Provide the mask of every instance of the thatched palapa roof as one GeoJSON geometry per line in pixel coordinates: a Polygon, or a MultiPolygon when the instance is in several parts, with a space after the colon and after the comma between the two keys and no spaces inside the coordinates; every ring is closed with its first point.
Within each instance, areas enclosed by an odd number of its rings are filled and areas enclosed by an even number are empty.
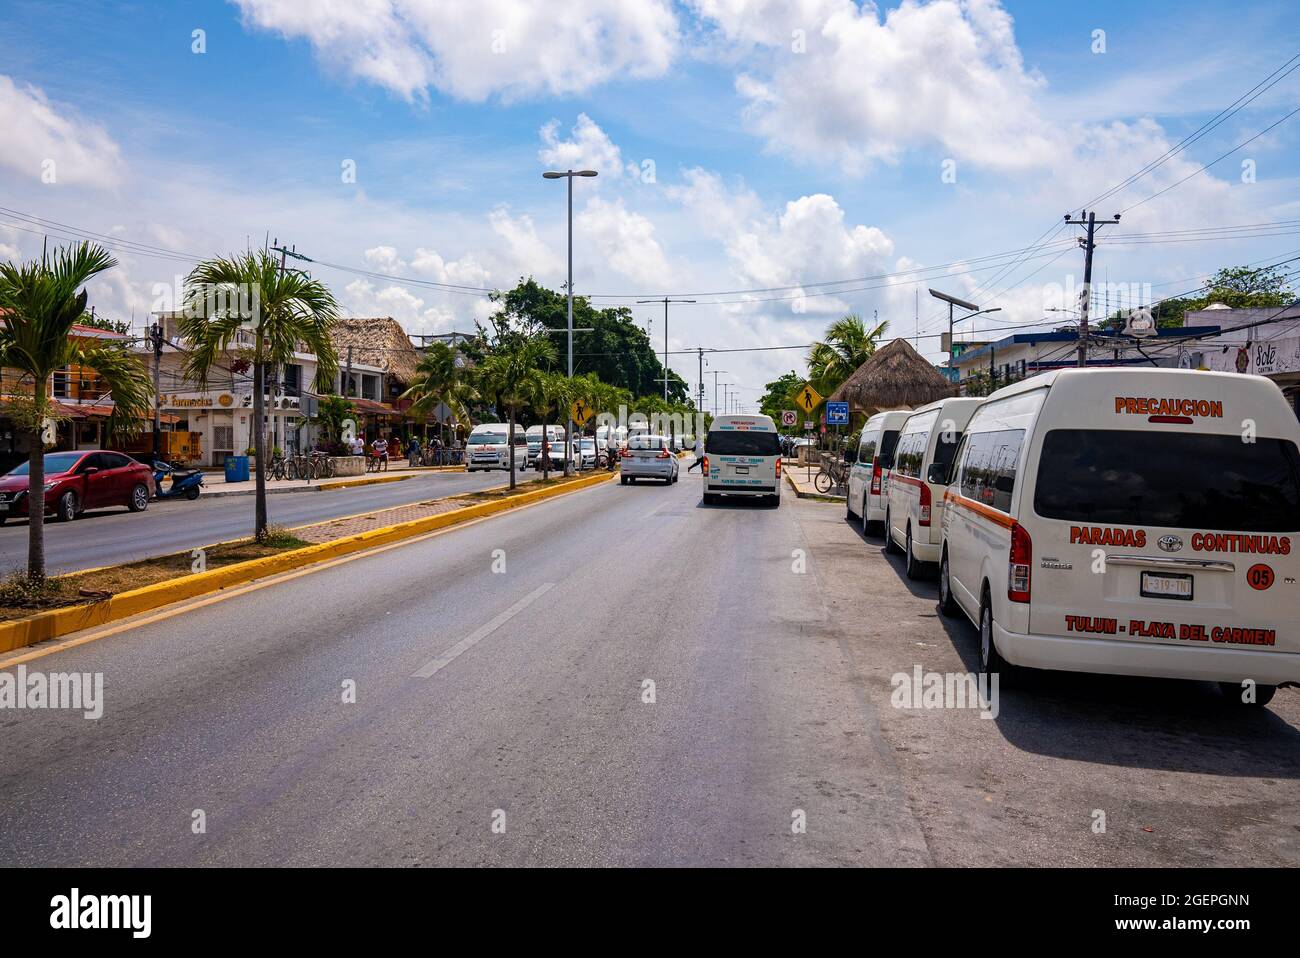
{"type": "Polygon", "coordinates": [[[331,338],[339,357],[340,367],[345,363],[349,346],[352,346],[354,363],[377,366],[404,385],[414,383],[419,356],[402,326],[392,317],[370,318],[339,318],[331,324],[331,338]]]}
{"type": "Polygon", "coordinates": [[[848,401],[852,411],[870,415],[881,410],[903,407],[913,408],[956,394],[956,388],[930,363],[917,353],[905,339],[896,339],[877,350],[828,398],[833,401],[848,401]]]}

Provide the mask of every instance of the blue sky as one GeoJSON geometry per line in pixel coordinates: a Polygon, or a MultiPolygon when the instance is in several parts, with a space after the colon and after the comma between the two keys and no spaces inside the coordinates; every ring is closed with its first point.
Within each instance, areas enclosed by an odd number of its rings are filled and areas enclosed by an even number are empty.
{"type": "MultiPolygon", "coordinates": [[[[858,7],[846,0],[645,0],[641,3],[577,0],[560,8],[510,0],[367,0],[351,5],[282,0],[183,3],[0,2],[0,112],[15,132],[0,143],[0,206],[67,225],[185,254],[225,253],[276,235],[315,257],[379,275],[321,270],[351,313],[397,315],[413,332],[467,328],[490,308],[483,298],[438,291],[416,281],[499,287],[528,272],[553,285],[563,279],[563,186],[539,178],[549,159],[605,163],[600,180],[578,184],[577,287],[580,292],[638,295],[791,287],[793,293],[718,296],[674,312],[673,349],[806,344],[847,308],[889,320],[893,334],[915,336],[914,291],[920,289],[922,335],[939,328],[924,288],[932,284],[1004,310],[990,328],[1042,320],[1052,289],[1077,283],[1082,257],[1060,245],[982,288],[997,271],[901,277],[889,287],[795,300],[806,284],[915,269],[1020,248],[1052,228],[1063,213],[1139,169],[1287,60],[1292,21],[1284,4],[932,2],[858,7]],[[43,160],[56,161],[57,182],[42,182],[43,160]],[[205,30],[206,53],[192,53],[193,30],[205,30]],[[355,161],[356,183],[342,182],[341,163],[355,161]],[[1105,53],[1095,53],[1093,31],[1105,30],[1105,53]],[[953,162],[955,183],[940,177],[945,160],[953,162]],[[654,182],[634,174],[651,161],[654,182]],[[488,49],[497,29],[505,51],[488,49]]],[[[1127,216],[1122,232],[1170,232],[1295,219],[1295,133],[1291,122],[1127,216]],[[1255,161],[1255,182],[1242,183],[1242,159],[1255,161]]],[[[1294,248],[1287,234],[1238,239],[1186,233],[1198,242],[1152,242],[1099,249],[1097,277],[1173,293],[1221,265],[1261,261],[1294,248]]],[[[1124,208],[1200,167],[1296,107],[1300,81],[1291,77],[1107,204],[1124,208]]],[[[141,318],[187,261],[137,255],[122,248],[122,267],[93,290],[100,312],[141,318]]],[[[729,356],[726,366],[751,400],[781,370],[801,367],[799,351],[729,356]]],[[[29,256],[41,243],[30,221],[0,213],[0,256],[29,256]]],[[[659,343],[658,311],[635,308],[659,343]]],[[[920,338],[921,351],[937,359],[938,340],[920,338]]],[[[694,362],[672,362],[693,381],[694,362]]]]}

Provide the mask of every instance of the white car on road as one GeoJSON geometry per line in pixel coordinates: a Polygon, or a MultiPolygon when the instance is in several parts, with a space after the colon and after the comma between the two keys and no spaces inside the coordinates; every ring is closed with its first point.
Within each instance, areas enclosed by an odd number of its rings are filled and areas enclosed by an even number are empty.
{"type": "Polygon", "coordinates": [[[629,437],[620,459],[621,483],[625,485],[638,479],[657,479],[669,484],[677,482],[679,477],[678,457],[670,451],[670,438],[660,435],[637,433],[629,437]]]}

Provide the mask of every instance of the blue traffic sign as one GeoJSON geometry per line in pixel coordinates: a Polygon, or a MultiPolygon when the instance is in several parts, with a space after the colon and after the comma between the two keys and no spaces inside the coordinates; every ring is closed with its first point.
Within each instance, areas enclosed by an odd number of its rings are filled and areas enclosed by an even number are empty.
{"type": "Polygon", "coordinates": [[[849,422],[849,402],[826,402],[826,423],[829,425],[847,425],[849,422]]]}

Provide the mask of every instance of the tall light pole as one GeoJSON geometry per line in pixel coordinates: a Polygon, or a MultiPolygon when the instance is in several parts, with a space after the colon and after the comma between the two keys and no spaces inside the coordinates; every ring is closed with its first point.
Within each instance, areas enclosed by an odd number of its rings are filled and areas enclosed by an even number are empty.
{"type": "Polygon", "coordinates": [[[691,299],[671,299],[666,297],[661,300],[638,300],[637,304],[641,304],[662,302],[664,306],[664,343],[665,343],[663,364],[664,376],[664,399],[666,404],[668,399],[668,353],[669,349],[668,338],[668,308],[670,303],[685,303],[692,304],[698,301],[691,299]]]}
{"type": "Polygon", "coordinates": [[[956,319],[965,320],[979,315],[1001,311],[1000,307],[991,308],[982,310],[976,305],[937,290],[930,287],[929,291],[932,296],[948,303],[949,319],[948,342],[948,364],[950,368],[954,368],[954,354],[953,331],[954,322],[953,309],[954,305],[973,311],[964,316],[956,319]]]}
{"type": "Polygon", "coordinates": [[[718,394],[718,387],[719,385],[717,377],[721,374],[728,374],[727,370],[710,370],[715,380],[713,415],[715,418],[719,415],[718,394]]]}
{"type": "MultiPolygon", "coordinates": [[[[545,171],[542,176],[547,179],[568,179],[568,189],[567,218],[568,224],[567,313],[567,376],[572,379],[574,370],[573,365],[573,184],[573,176],[594,177],[599,173],[591,170],[568,170],[563,172],[555,171],[545,171]]],[[[566,426],[565,474],[570,475],[571,443],[573,423],[569,416],[566,426]]]]}

